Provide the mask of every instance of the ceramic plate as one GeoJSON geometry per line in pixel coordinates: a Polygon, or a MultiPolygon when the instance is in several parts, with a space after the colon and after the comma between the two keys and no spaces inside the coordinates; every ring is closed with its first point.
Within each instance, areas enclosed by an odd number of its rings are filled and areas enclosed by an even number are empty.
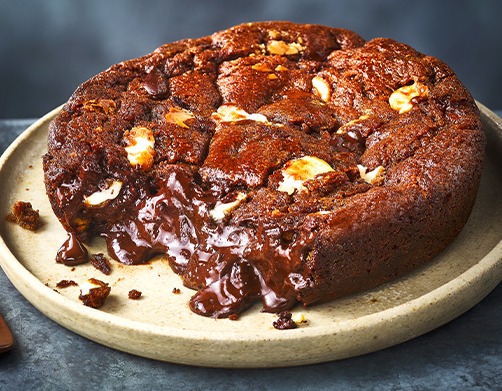
{"type": "MultiPolygon", "coordinates": [[[[502,166],[502,121],[485,107],[480,105],[489,142],[480,191],[472,214],[466,226],[451,246],[424,267],[400,279],[376,289],[306,309],[296,307],[292,313],[303,312],[307,322],[296,329],[280,331],[272,327],[275,315],[261,312],[257,305],[235,320],[205,318],[192,313],[186,305],[193,292],[183,287],[179,277],[172,272],[165,261],[158,259],[141,266],[124,266],[112,261],[112,274],[106,276],[88,264],[71,268],[55,262],[56,251],[66,238],[66,234],[52,213],[44,188],[41,158],[45,151],[48,124],[58,111],[54,110],[28,128],[7,150],[0,160],[0,212],[6,215],[16,200],[29,201],[40,212],[45,226],[35,234],[12,223],[2,223],[0,234],[0,261],[3,269],[16,288],[41,312],[64,327],[101,344],[126,352],[159,360],[192,365],[220,367],[269,367],[301,365],[339,359],[364,354],[397,344],[425,333],[453,319],[473,306],[489,293],[502,279],[502,166]],[[110,283],[112,293],[101,310],[85,307],[78,299],[79,287],[54,289],[60,280],[73,280],[79,284],[92,277],[110,283]],[[127,293],[134,288],[144,293],[140,300],[130,300],[127,293]],[[181,289],[178,294],[172,292],[175,287],[181,289]]],[[[92,245],[91,252],[106,252],[103,242],[96,240],[92,245]]]]}

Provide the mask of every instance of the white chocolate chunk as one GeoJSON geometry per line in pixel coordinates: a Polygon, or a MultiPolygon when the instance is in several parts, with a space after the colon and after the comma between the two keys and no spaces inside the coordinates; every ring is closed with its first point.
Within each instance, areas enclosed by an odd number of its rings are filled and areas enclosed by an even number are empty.
{"type": "Polygon", "coordinates": [[[122,182],[115,180],[110,183],[109,186],[101,190],[97,191],[93,193],[89,196],[85,196],[84,199],[85,204],[89,206],[98,206],[102,204],[107,201],[114,199],[118,196],[122,187],[122,182]]]}
{"type": "Polygon", "coordinates": [[[213,209],[209,212],[212,219],[216,221],[220,221],[228,215],[248,197],[245,193],[239,192],[237,195],[235,200],[231,202],[225,203],[218,201],[213,209]]]}
{"type": "Polygon", "coordinates": [[[339,128],[336,132],[338,134],[345,134],[347,131],[349,129],[356,124],[361,121],[368,119],[370,116],[370,114],[366,114],[361,116],[357,119],[352,120],[346,123],[339,128]]]}
{"type": "Polygon", "coordinates": [[[279,39],[281,37],[281,33],[279,31],[275,30],[269,30],[268,33],[268,37],[271,39],[279,39]]]}
{"type": "Polygon", "coordinates": [[[414,84],[401,87],[396,90],[390,95],[389,99],[389,103],[392,109],[399,112],[399,114],[403,114],[412,109],[413,105],[413,98],[418,97],[428,97],[428,87],[422,83],[416,82],[414,84]]]}
{"type": "Polygon", "coordinates": [[[85,296],[90,294],[91,289],[98,288],[102,287],[101,286],[101,285],[93,283],[91,280],[87,280],[80,284],[79,283],[80,291],[80,295],[85,296]]]}
{"type": "Polygon", "coordinates": [[[305,191],[304,182],[320,174],[332,171],[334,171],[332,167],[325,161],[319,158],[312,156],[305,156],[300,158],[291,160],[287,162],[282,170],[283,179],[278,186],[278,190],[289,194],[289,195],[293,194],[295,190],[300,191],[305,191]]]}
{"type": "Polygon", "coordinates": [[[300,312],[292,314],[292,318],[291,318],[296,324],[307,323],[307,320],[303,312],[300,312]]]}
{"type": "Polygon", "coordinates": [[[267,117],[261,114],[256,113],[252,114],[247,113],[245,110],[241,109],[233,105],[225,104],[220,106],[216,112],[212,114],[212,118],[216,121],[221,122],[237,122],[242,121],[249,120],[266,123],[269,123],[267,117]]]}
{"type": "Polygon", "coordinates": [[[267,50],[270,54],[283,55],[289,55],[296,54],[303,51],[306,48],[300,44],[295,42],[289,43],[282,41],[275,40],[271,40],[267,45],[267,50]]]}
{"type": "Polygon", "coordinates": [[[173,123],[179,126],[186,128],[188,128],[188,127],[185,123],[186,120],[195,118],[194,114],[191,112],[187,110],[180,108],[175,107],[171,107],[168,113],[164,116],[167,122],[173,123]]]}
{"type": "Polygon", "coordinates": [[[260,72],[272,72],[272,69],[267,65],[263,63],[255,63],[251,68],[260,72]]]}
{"type": "Polygon", "coordinates": [[[361,178],[366,182],[375,185],[382,183],[385,173],[385,169],[383,166],[379,166],[374,169],[374,170],[367,172],[367,168],[362,165],[357,165],[361,178]]]}
{"type": "Polygon", "coordinates": [[[144,127],[134,127],[127,133],[125,137],[127,145],[125,149],[127,153],[127,157],[131,165],[136,167],[138,166],[145,170],[151,168],[155,154],[154,148],[155,140],[153,136],[153,132],[149,129],[144,127]]]}
{"type": "Polygon", "coordinates": [[[326,103],[329,99],[331,95],[331,90],[330,86],[326,80],[319,76],[315,76],[312,80],[312,85],[314,89],[319,95],[321,99],[326,103]]]}

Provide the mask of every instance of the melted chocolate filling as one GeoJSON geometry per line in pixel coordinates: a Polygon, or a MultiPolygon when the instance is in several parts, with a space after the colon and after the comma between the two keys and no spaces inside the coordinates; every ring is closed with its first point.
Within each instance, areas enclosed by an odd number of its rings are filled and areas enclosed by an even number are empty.
{"type": "Polygon", "coordinates": [[[173,171],[161,185],[157,193],[139,200],[136,206],[138,212],[131,218],[113,225],[105,235],[109,254],[122,263],[131,264],[145,262],[156,254],[167,254],[170,264],[174,271],[182,276],[185,286],[199,290],[190,301],[190,308],[196,313],[207,316],[222,317],[241,312],[255,301],[261,299],[265,311],[278,312],[291,307],[296,303],[294,284],[290,280],[291,270],[298,272],[291,279],[296,283],[303,267],[301,261],[306,239],[298,240],[288,248],[284,247],[276,227],[261,226],[254,228],[216,223],[210,215],[210,206],[216,203],[215,196],[209,195],[183,174],[173,171]]]}

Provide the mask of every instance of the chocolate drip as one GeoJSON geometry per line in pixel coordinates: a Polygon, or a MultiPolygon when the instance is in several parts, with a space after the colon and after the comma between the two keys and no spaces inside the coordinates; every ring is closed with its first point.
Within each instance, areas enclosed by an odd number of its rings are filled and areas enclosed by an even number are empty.
{"type": "Polygon", "coordinates": [[[62,263],[68,266],[73,266],[88,262],[88,254],[87,250],[78,239],[74,233],[68,233],[68,238],[59,249],[56,256],[56,260],[58,263],[62,263]]]}

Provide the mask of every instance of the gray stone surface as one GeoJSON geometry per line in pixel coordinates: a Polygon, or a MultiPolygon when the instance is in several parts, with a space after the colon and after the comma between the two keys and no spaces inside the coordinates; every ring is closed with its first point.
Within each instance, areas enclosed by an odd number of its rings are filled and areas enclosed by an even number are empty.
{"type": "MultiPolygon", "coordinates": [[[[502,301],[502,284],[497,287],[479,304],[455,320],[433,331],[405,343],[371,354],[344,360],[294,368],[251,370],[197,368],[150,360],[113,350],[88,340],[60,326],[44,316],[19,294],[0,269],[0,311],[12,330],[16,341],[15,347],[8,353],[0,354],[0,391],[23,390],[121,390],[125,389],[156,390],[166,389],[181,390],[419,390],[496,390],[502,386],[502,313],[499,308],[502,301]]],[[[0,153],[25,128],[33,121],[29,120],[0,121],[0,153]]]]}

